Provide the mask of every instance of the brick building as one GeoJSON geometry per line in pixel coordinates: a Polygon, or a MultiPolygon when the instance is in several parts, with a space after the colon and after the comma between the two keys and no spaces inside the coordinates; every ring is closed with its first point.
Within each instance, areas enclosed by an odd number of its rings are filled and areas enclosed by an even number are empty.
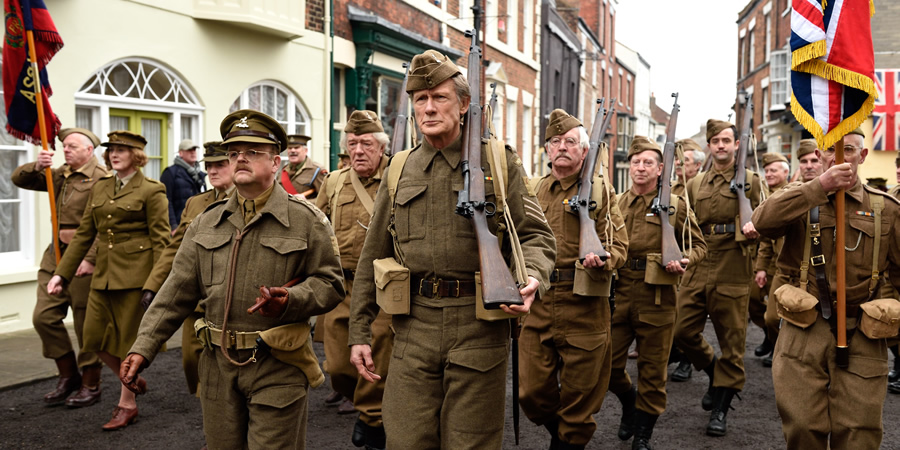
{"type": "Polygon", "coordinates": [[[542,16],[537,0],[448,0],[429,2],[358,0],[339,0],[334,2],[334,90],[332,94],[333,143],[337,139],[350,113],[357,109],[370,109],[378,112],[388,131],[393,129],[403,76],[402,63],[411,60],[414,55],[432,47],[450,56],[465,73],[473,69],[466,66],[470,41],[463,33],[475,27],[476,15],[473,6],[479,7],[478,19],[483,49],[483,99],[490,95],[490,83],[497,84],[498,103],[494,115],[494,123],[498,134],[517,149],[525,162],[526,170],[531,173],[538,140],[537,125],[539,121],[539,55],[540,36],[537,31],[542,16]]]}

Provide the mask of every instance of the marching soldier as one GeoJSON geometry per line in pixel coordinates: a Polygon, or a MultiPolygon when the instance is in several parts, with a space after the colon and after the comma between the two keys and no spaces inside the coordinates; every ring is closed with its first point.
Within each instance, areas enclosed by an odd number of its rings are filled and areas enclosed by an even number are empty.
{"type": "Polygon", "coordinates": [[[834,448],[879,449],[882,437],[882,411],[887,380],[887,347],[884,337],[896,335],[900,306],[894,298],[874,300],[881,286],[888,283],[896,290],[900,285],[900,203],[881,191],[864,186],[858,178],[858,168],[868,156],[860,129],[844,136],[845,163],[836,165],[833,147],[820,154],[826,171],[811,182],[792,184],[774,194],[752,215],[759,232],[771,238],[783,237],[793,244],[784,246],[777,263],[779,271],[789,277],[788,283],[776,291],[780,315],[785,319],[776,345],[772,371],[777,406],[781,416],[786,443],[789,449],[834,448]],[[837,366],[835,332],[837,316],[834,305],[838,275],[835,264],[837,251],[846,251],[846,324],[849,348],[848,366],[837,366]],[[835,221],[835,191],[844,188],[846,218],[835,221]],[[836,225],[846,227],[846,249],[836,249],[834,242],[836,225]]]}
{"type": "MultiPolygon", "coordinates": [[[[455,213],[459,192],[464,186],[461,158],[461,119],[469,107],[469,84],[448,56],[430,50],[413,58],[409,71],[407,88],[424,141],[410,152],[403,168],[397,168],[398,153],[383,176],[390,189],[379,188],[369,229],[355,276],[350,317],[351,360],[363,378],[373,383],[384,369],[375,365],[372,358],[372,323],[378,311],[373,261],[394,258],[409,270],[411,296],[408,315],[392,315],[395,334],[390,370],[384,393],[383,415],[388,448],[500,449],[502,443],[510,320],[487,321],[476,318],[476,272],[480,270],[477,245],[471,220],[455,213]],[[391,188],[392,171],[400,171],[395,190],[391,188]]],[[[510,149],[500,156],[508,161],[507,213],[512,218],[522,244],[529,282],[520,290],[525,306],[501,306],[508,314],[525,313],[539,290],[546,290],[555,254],[554,238],[537,201],[527,188],[521,161],[510,149]]],[[[482,160],[486,178],[497,172],[486,151],[482,160]]],[[[496,198],[492,183],[484,182],[487,198],[496,198]]],[[[491,230],[497,230],[498,217],[487,218],[491,230]]]]}
{"type": "Polygon", "coordinates": [[[280,177],[280,182],[287,192],[301,198],[313,201],[319,193],[324,179],[329,171],[314,161],[308,156],[308,143],[311,137],[303,135],[289,135],[287,146],[288,163],[283,167],[280,177]]]}
{"type": "MultiPolygon", "coordinates": [[[[561,109],[552,111],[545,134],[546,146],[551,162],[551,173],[532,183],[549,224],[557,239],[556,267],[551,274],[551,289],[532,304],[530,315],[525,319],[520,338],[520,405],[530,420],[545,427],[551,435],[553,449],[583,449],[596,431],[596,422],[591,415],[599,412],[609,384],[611,350],[609,338],[610,313],[607,288],[605,295],[583,296],[574,293],[576,262],[579,258],[579,217],[571,212],[566,201],[577,194],[581,169],[590,144],[588,136],[581,122],[561,109]]],[[[596,229],[600,236],[612,235],[611,241],[605,241],[606,259],[589,252],[583,263],[584,269],[592,272],[594,281],[608,286],[614,269],[622,265],[628,248],[628,239],[612,188],[600,174],[593,181],[602,187],[606,195],[596,199],[596,229]]]]}
{"type": "Polygon", "coordinates": [[[672,193],[679,196],[684,196],[686,182],[691,180],[699,174],[705,161],[706,155],[698,143],[692,139],[687,138],[677,141],[675,145],[681,145],[683,150],[684,162],[682,166],[681,161],[676,161],[675,174],[675,181],[672,186],[672,193]]]}
{"type": "MultiPolygon", "coordinates": [[[[756,357],[763,357],[763,365],[767,367],[771,365],[771,353],[774,348],[775,335],[771,337],[765,322],[765,313],[767,309],[767,303],[766,296],[770,293],[771,281],[770,276],[775,274],[775,262],[784,240],[773,241],[761,236],[754,265],[755,276],[750,285],[749,315],[751,322],[763,329],[765,337],[763,342],[755,348],[754,353],[756,357]]],[[[763,157],[763,167],[769,196],[770,195],[787,184],[790,168],[787,158],[779,153],[765,153],[763,157]]]]}
{"type": "Polygon", "coordinates": [[[308,388],[325,382],[309,340],[309,317],[330,311],[344,295],[337,247],[327,218],[313,205],[288,195],[276,180],[287,139],[279,123],[267,115],[254,110],[239,110],[225,117],[219,128],[234,171],[233,179],[237,193],[223,202],[215,203],[189,225],[169,275],[143,319],[138,336],[118,374],[125,385],[133,389],[139,372],[151,363],[161,346],[199,305],[205,316],[194,325],[202,343],[200,391],[206,440],[210,448],[305,448],[308,388]]]}
{"type": "MultiPolygon", "coordinates": [[[[189,198],[186,203],[177,228],[171,241],[164,250],[143,287],[141,306],[146,310],[170,273],[176,253],[180,247],[189,225],[214,202],[226,199],[232,195],[234,188],[232,177],[233,170],[226,153],[227,149],[221,145],[221,140],[204,143],[205,153],[202,161],[207,171],[208,179],[214,189],[189,198]]],[[[198,308],[184,320],[182,336],[182,357],[183,367],[190,394],[196,394],[199,381],[198,368],[199,358],[203,348],[194,330],[194,322],[203,316],[203,310],[198,308]]]]}
{"type": "MultiPolygon", "coordinates": [[[[707,431],[707,435],[722,436],[726,433],[726,416],[733,398],[743,387],[745,380],[743,357],[746,337],[749,285],[752,278],[749,247],[737,240],[739,234],[748,239],[755,239],[758,235],[750,221],[742,229],[737,225],[738,203],[736,195],[729,186],[735,175],[735,154],[739,146],[735,125],[711,118],[707,123],[707,137],[712,159],[711,170],[691,180],[686,188],[708,247],[707,257],[699,264],[688,267],[683,277],[677,297],[678,312],[675,330],[675,342],[697,368],[705,371],[709,378],[709,387],[701,403],[704,410],[711,410],[707,431]],[[717,358],[713,349],[701,334],[706,324],[707,315],[712,320],[722,354],[721,358],[717,358]]],[[[751,188],[746,194],[754,208],[760,203],[760,181],[757,174],[747,171],[747,181],[751,188]]]]}
{"type": "Polygon", "coordinates": [[[390,140],[375,112],[359,110],[352,113],[345,127],[340,148],[350,155],[351,164],[336,172],[329,173],[324,182],[324,193],[316,198],[316,205],[331,219],[340,249],[346,292],[343,302],[324,316],[325,369],[331,377],[332,388],[352,401],[359,414],[350,440],[355,446],[376,449],[385,449],[385,434],[382,422],[382,396],[390,362],[393,337],[390,328],[391,316],[380,310],[371,326],[373,337],[373,359],[375,366],[380,368],[382,379],[373,384],[362,379],[351,362],[348,341],[351,289],[360,255],[374,208],[374,198],[382,180],[382,174],[389,158],[383,155],[390,140]]]}
{"type": "Polygon", "coordinates": [[[706,250],[706,245],[693,214],[682,197],[676,197],[674,220],[675,236],[683,249],[687,243],[681,240],[685,226],[689,227],[692,246],[685,251],[688,257],[681,260],[682,265],[673,262],[663,268],[674,278],[671,285],[646,284],[648,265],[656,264],[660,271],[663,267],[659,263],[648,259],[648,254],[660,254],[662,237],[659,217],[649,209],[658,193],[658,183],[663,171],[662,154],[658,144],[642,136],[635,136],[628,154],[632,187],[617,199],[624,215],[629,241],[627,258],[623,267],[618,270],[618,281],[616,286],[617,306],[612,318],[612,367],[610,390],[622,401],[623,413],[618,437],[625,441],[633,436],[632,449],[650,449],[649,441],[657,419],[666,409],[666,373],[676,315],[676,276],[684,273],[685,267],[703,260],[706,250]],[[637,389],[625,369],[628,349],[635,339],[638,345],[638,379],[637,389]]]}
{"type": "MultiPolygon", "coordinates": [[[[52,243],[44,252],[38,275],[37,301],[33,316],[33,325],[42,342],[43,356],[54,360],[59,372],[57,387],[43,397],[46,403],[53,404],[64,402],[70,407],[90,406],[100,400],[101,363],[96,353],[79,351],[77,358],[63,320],[71,307],[79,349],[83,341],[83,327],[96,257],[97,249],[94,245],[80,263],[73,279],[59,295],[49,295],[47,286],[57,266],[52,243]]],[[[66,164],[52,170],[53,184],[56,195],[56,211],[60,233],[52,239],[58,239],[61,255],[72,240],[80,223],[94,184],[108,173],[93,154],[94,148],[100,145],[100,140],[91,131],[81,128],[61,129],[58,136],[62,143],[66,164]]],[[[20,188],[47,192],[46,168],[52,165],[53,152],[41,150],[37,161],[17,167],[12,175],[12,182],[20,188]]]]}

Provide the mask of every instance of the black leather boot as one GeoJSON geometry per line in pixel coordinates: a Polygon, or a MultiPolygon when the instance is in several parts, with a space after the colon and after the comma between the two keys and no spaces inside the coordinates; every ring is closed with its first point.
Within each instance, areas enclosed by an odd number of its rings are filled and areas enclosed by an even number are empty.
{"type": "Polygon", "coordinates": [[[671,381],[682,382],[686,381],[691,378],[693,369],[690,361],[687,357],[683,352],[681,355],[681,359],[678,366],[673,372],[670,377],[671,381]]]}
{"type": "Polygon", "coordinates": [[[622,415],[617,435],[619,439],[624,441],[630,439],[634,433],[635,419],[635,405],[637,393],[636,387],[634,386],[623,394],[616,394],[622,405],[622,415]]]}
{"type": "Polygon", "coordinates": [[[367,449],[384,449],[386,446],[386,435],[383,427],[372,426],[365,424],[362,420],[358,418],[354,425],[354,428],[351,437],[351,441],[355,447],[364,447],[367,449]]]}
{"type": "Polygon", "coordinates": [[[550,435],[551,439],[549,450],[560,450],[560,440],[558,434],[558,418],[556,418],[551,421],[546,423],[543,425],[550,435]]]}
{"type": "Polygon", "coordinates": [[[770,341],[768,337],[768,332],[766,332],[764,340],[760,345],[755,348],[754,353],[756,357],[762,357],[766,355],[772,351],[774,347],[773,342],[770,341]]]}
{"type": "Polygon", "coordinates": [[[738,390],[731,388],[726,388],[722,387],[715,390],[714,407],[711,413],[706,432],[707,435],[717,437],[725,436],[727,429],[726,417],[728,412],[731,407],[731,403],[738,390]]]}
{"type": "Polygon", "coordinates": [[[707,367],[702,370],[708,375],[709,381],[708,390],[704,395],[701,401],[701,405],[704,411],[708,411],[712,410],[714,405],[713,395],[715,390],[713,385],[714,379],[714,372],[717,361],[717,357],[714,356],[713,360],[707,367]]]}
{"type": "Polygon", "coordinates": [[[635,415],[636,419],[635,426],[634,439],[632,442],[632,450],[652,450],[650,443],[650,441],[655,424],[659,416],[651,414],[641,410],[637,410],[635,415]]]}

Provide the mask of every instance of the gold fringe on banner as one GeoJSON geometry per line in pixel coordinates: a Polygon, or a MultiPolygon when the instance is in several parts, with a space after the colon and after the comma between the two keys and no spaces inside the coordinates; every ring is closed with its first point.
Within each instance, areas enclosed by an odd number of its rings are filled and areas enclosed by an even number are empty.
{"type": "Polygon", "coordinates": [[[820,40],[807,45],[792,52],[792,65],[791,63],[792,70],[796,70],[797,66],[811,60],[824,56],[826,52],[826,40],[820,40]]]}

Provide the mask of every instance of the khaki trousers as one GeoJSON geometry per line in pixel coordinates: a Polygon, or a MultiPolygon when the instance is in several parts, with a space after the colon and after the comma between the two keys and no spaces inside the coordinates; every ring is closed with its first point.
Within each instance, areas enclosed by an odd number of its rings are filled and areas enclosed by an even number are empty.
{"type": "Polygon", "coordinates": [[[506,395],[506,380],[510,325],[508,320],[489,322],[475,319],[474,297],[462,298],[428,299],[415,295],[409,315],[393,315],[392,319],[395,335],[390,371],[384,395],[383,415],[388,449],[501,449],[506,395]],[[465,301],[468,305],[450,306],[465,301]]]}
{"type": "Polygon", "coordinates": [[[660,294],[660,305],[655,304],[657,287],[644,283],[644,272],[625,269],[619,269],[620,278],[616,291],[616,309],[612,319],[612,367],[609,390],[616,394],[622,394],[632,389],[633,383],[626,369],[628,351],[632,342],[637,340],[638,362],[638,392],[636,407],[645,412],[655,415],[660,415],[666,410],[667,396],[666,388],[668,360],[672,345],[676,314],[675,286],[659,286],[660,294]]]}
{"type": "MultiPolygon", "coordinates": [[[[748,313],[750,321],[757,326],[765,331],[769,331],[766,325],[765,316],[768,303],[766,296],[770,293],[772,282],[771,275],[768,275],[768,280],[766,284],[763,288],[759,288],[755,280],[751,280],[749,286],[750,292],[748,304],[748,313]]],[[[768,298],[774,300],[770,297],[768,298]]]]}
{"type": "Polygon", "coordinates": [[[839,369],[835,363],[835,340],[828,321],[819,316],[816,322],[805,330],[786,322],[776,343],[772,372],[777,407],[782,420],[784,436],[788,449],[830,448],[836,450],[852,449],[856,450],[879,449],[882,438],[882,413],[887,383],[887,346],[885,340],[870,340],[860,332],[854,333],[850,342],[850,360],[848,369],[839,369]]]}
{"type": "Polygon", "coordinates": [[[600,410],[609,385],[611,354],[609,327],[610,319],[607,297],[583,297],[572,294],[572,282],[554,284],[543,297],[532,304],[531,311],[525,320],[519,340],[520,370],[520,404],[528,419],[539,425],[559,420],[558,434],[562,441],[577,445],[587,445],[596,430],[596,422],[592,416],[600,410]]]}
{"type": "MultiPolygon", "coordinates": [[[[267,354],[256,356],[257,362],[241,367],[235,366],[225,359],[219,347],[203,349],[200,361],[200,393],[206,442],[209,449],[305,449],[308,408],[308,380],[299,368],[282,362],[267,354]]],[[[230,353],[235,360],[244,361],[251,357],[251,349],[230,353]]]]}
{"type": "Polygon", "coordinates": [[[744,360],[748,310],[749,288],[749,275],[744,275],[718,279],[714,276],[718,265],[723,262],[718,260],[720,252],[713,252],[697,267],[689,279],[685,278],[677,294],[677,317],[675,329],[675,345],[682,350],[697,369],[703,369],[713,361],[714,350],[702,335],[708,315],[711,320],[722,353],[714,370],[714,386],[742,390],[745,382],[744,360]]]}
{"type": "Polygon", "coordinates": [[[350,350],[348,345],[349,325],[349,313],[352,283],[345,282],[346,297],[335,309],[325,314],[323,322],[325,327],[324,344],[326,358],[325,369],[331,377],[333,389],[353,401],[355,409],[360,413],[359,419],[369,426],[382,426],[382,401],[390,363],[393,344],[393,334],[391,330],[391,316],[380,311],[371,325],[372,335],[372,358],[381,380],[375,383],[371,383],[359,377],[356,368],[350,362],[350,350]]]}
{"type": "MultiPolygon", "coordinates": [[[[52,277],[56,266],[55,256],[51,245],[44,254],[38,276],[37,299],[32,319],[33,325],[42,342],[42,353],[45,358],[57,359],[73,351],[73,347],[67,330],[63,322],[68,313],[68,308],[72,309],[74,327],[80,350],[83,343],[83,330],[92,276],[75,277],[62,291],[59,296],[51,296],[47,291],[46,287],[52,277]]],[[[82,368],[101,363],[96,353],[79,351],[77,357],[78,367],[82,368]]]]}

